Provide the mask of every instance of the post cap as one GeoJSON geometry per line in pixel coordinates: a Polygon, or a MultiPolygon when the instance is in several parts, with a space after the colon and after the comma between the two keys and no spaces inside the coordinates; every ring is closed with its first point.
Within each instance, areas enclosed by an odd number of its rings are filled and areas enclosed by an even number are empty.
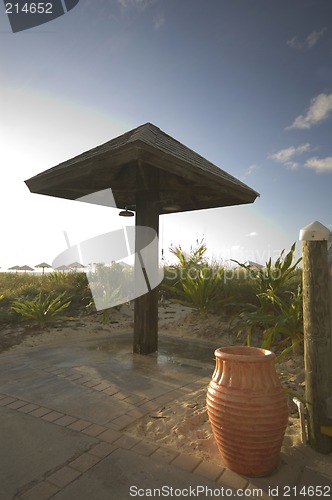
{"type": "Polygon", "coordinates": [[[330,234],[330,230],[325,226],[319,222],[317,221],[316,221],[309,224],[300,230],[299,239],[299,240],[310,241],[319,241],[328,240],[330,234]]]}

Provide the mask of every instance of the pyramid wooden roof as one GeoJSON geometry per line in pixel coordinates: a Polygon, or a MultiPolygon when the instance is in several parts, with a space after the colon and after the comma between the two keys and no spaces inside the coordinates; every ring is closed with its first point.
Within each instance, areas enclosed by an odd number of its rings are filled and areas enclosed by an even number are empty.
{"type": "Polygon", "coordinates": [[[109,188],[112,190],[117,207],[135,209],[137,196],[145,193],[148,199],[157,204],[159,213],[179,212],[251,203],[259,196],[257,192],[162,131],[151,123],[147,123],[141,126],[41,173],[25,181],[31,192],[74,200],[86,195],[109,188]]]}

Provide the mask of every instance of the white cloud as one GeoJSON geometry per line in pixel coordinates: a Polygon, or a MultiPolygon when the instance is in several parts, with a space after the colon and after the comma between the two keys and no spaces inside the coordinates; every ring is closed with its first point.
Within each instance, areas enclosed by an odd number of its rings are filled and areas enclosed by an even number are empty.
{"type": "Polygon", "coordinates": [[[248,234],[248,236],[253,237],[258,235],[259,234],[255,231],[251,232],[248,234]]]}
{"type": "Polygon", "coordinates": [[[252,173],[256,171],[258,168],[258,166],[254,164],[250,166],[249,166],[247,170],[246,171],[246,175],[252,175],[252,173]]]}
{"type": "Polygon", "coordinates": [[[306,143],[296,147],[292,146],[286,148],[272,154],[268,155],[268,158],[283,164],[289,168],[294,169],[298,167],[299,165],[297,162],[293,161],[293,157],[304,153],[310,150],[310,144],[306,143]]]}
{"type": "Polygon", "coordinates": [[[327,173],[332,172],[332,156],[330,156],[325,158],[321,158],[313,157],[308,159],[305,164],[305,167],[312,169],[316,171],[316,173],[327,173]]]}
{"type": "Polygon", "coordinates": [[[317,124],[327,119],[332,112],[332,93],[328,94],[322,93],[315,97],[311,100],[310,105],[305,115],[299,115],[294,121],[291,126],[287,127],[287,129],[297,128],[298,129],[308,129],[317,124]]]}
{"type": "Polygon", "coordinates": [[[322,37],[326,29],[324,28],[320,31],[313,31],[307,36],[306,41],[307,46],[309,49],[315,46],[320,38],[322,37]]]}
{"type": "Polygon", "coordinates": [[[246,169],[241,179],[243,182],[247,177],[251,176],[254,172],[258,170],[260,168],[257,165],[253,164],[246,169]]]}
{"type": "Polygon", "coordinates": [[[294,37],[290,39],[286,42],[289,47],[296,49],[301,49],[303,48],[303,44],[298,40],[296,36],[294,36],[294,37]]]}
{"type": "Polygon", "coordinates": [[[304,41],[300,41],[296,36],[293,37],[286,42],[289,47],[295,49],[310,49],[314,47],[318,42],[321,37],[322,37],[326,30],[326,28],[321,29],[323,30],[317,31],[313,30],[306,38],[304,41]]]}
{"type": "Polygon", "coordinates": [[[278,162],[284,165],[290,169],[296,169],[300,167],[305,167],[314,170],[317,174],[323,173],[327,173],[332,172],[332,156],[327,157],[323,158],[314,157],[308,158],[305,162],[301,164],[293,159],[294,157],[313,150],[308,142],[297,147],[293,146],[281,150],[269,155],[268,158],[278,162]]]}

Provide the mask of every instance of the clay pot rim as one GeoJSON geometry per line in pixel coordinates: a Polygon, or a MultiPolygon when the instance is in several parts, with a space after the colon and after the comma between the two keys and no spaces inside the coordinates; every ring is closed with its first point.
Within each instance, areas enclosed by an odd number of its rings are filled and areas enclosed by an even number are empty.
{"type": "Polygon", "coordinates": [[[225,361],[229,360],[230,361],[232,360],[238,362],[249,362],[254,363],[269,362],[275,359],[275,354],[269,350],[256,347],[238,346],[228,346],[226,347],[217,348],[214,352],[215,357],[225,361]]]}

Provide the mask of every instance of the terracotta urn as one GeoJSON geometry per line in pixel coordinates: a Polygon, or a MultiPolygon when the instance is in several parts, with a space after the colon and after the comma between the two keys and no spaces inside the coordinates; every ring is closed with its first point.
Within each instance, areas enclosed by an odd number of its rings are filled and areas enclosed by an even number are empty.
{"type": "Polygon", "coordinates": [[[207,391],[207,410],[213,433],[215,438],[225,466],[236,472],[247,476],[256,477],[268,475],[278,466],[281,447],[288,420],[288,406],[286,397],[275,369],[275,354],[265,349],[250,347],[237,346],[215,349],[216,366],[207,391]]]}

